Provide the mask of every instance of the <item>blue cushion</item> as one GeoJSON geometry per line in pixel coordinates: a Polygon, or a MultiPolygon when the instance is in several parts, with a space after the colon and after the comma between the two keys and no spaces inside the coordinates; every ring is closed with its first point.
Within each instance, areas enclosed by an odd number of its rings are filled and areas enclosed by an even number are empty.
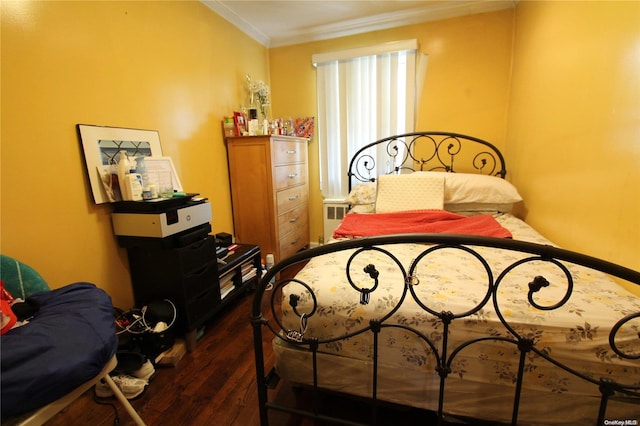
{"type": "Polygon", "coordinates": [[[74,283],[58,289],[36,293],[28,298],[39,304],[39,310],[27,324],[10,330],[1,338],[2,348],[0,352],[0,389],[2,408],[0,415],[3,419],[36,409],[59,398],[97,375],[116,352],[118,344],[113,317],[113,306],[110,298],[104,291],[89,283],[74,283]]]}

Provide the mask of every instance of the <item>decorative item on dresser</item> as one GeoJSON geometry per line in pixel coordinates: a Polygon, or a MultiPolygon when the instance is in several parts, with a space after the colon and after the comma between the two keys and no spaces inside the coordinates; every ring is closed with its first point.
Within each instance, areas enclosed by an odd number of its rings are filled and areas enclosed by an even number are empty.
{"type": "Polygon", "coordinates": [[[228,156],[234,224],[236,240],[243,243],[259,244],[262,253],[273,253],[276,262],[293,254],[309,245],[308,212],[308,140],[304,138],[272,135],[266,136],[230,137],[226,138],[228,156]]]}

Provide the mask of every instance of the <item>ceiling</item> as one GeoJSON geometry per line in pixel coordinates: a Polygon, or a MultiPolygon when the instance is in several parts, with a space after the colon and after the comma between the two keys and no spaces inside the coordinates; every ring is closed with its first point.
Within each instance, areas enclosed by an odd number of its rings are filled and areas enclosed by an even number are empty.
{"type": "Polygon", "coordinates": [[[202,0],[200,1],[266,47],[275,47],[345,36],[430,21],[514,7],[516,0],[424,0],[420,1],[396,0],[352,0],[336,1],[304,0],[274,1],[259,0],[202,0]]]}

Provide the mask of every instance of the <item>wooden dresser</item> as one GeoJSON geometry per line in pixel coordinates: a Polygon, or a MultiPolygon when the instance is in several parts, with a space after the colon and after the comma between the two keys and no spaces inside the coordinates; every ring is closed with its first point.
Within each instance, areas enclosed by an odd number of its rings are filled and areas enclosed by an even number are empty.
{"type": "Polygon", "coordinates": [[[226,137],[233,212],[235,237],[237,242],[259,245],[262,255],[273,253],[276,262],[293,254],[309,245],[309,225],[308,204],[309,196],[308,173],[308,139],[286,136],[246,136],[246,137],[226,137]]]}

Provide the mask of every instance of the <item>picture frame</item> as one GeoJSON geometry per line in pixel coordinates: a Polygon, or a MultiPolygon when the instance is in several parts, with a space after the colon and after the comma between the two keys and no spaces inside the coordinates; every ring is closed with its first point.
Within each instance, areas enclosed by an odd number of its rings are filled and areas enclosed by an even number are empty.
{"type": "Polygon", "coordinates": [[[144,161],[147,168],[147,173],[151,176],[155,174],[162,173],[169,173],[171,176],[171,182],[172,186],[175,191],[182,192],[183,188],[171,158],[169,157],[145,157],[144,161]]]}
{"type": "Polygon", "coordinates": [[[245,114],[241,112],[234,112],[234,120],[236,136],[242,136],[248,133],[247,119],[245,114]]]}
{"type": "Polygon", "coordinates": [[[120,201],[108,192],[109,182],[104,182],[110,179],[115,168],[116,156],[120,150],[125,150],[128,157],[133,158],[138,156],[151,157],[162,157],[163,155],[158,131],[84,124],[76,124],[77,132],[82,145],[93,199],[95,204],[111,203],[109,202],[120,201]]]}
{"type": "Polygon", "coordinates": [[[313,138],[315,125],[315,117],[299,117],[295,119],[294,126],[294,132],[295,136],[302,137],[306,138],[310,140],[313,138]]]}

